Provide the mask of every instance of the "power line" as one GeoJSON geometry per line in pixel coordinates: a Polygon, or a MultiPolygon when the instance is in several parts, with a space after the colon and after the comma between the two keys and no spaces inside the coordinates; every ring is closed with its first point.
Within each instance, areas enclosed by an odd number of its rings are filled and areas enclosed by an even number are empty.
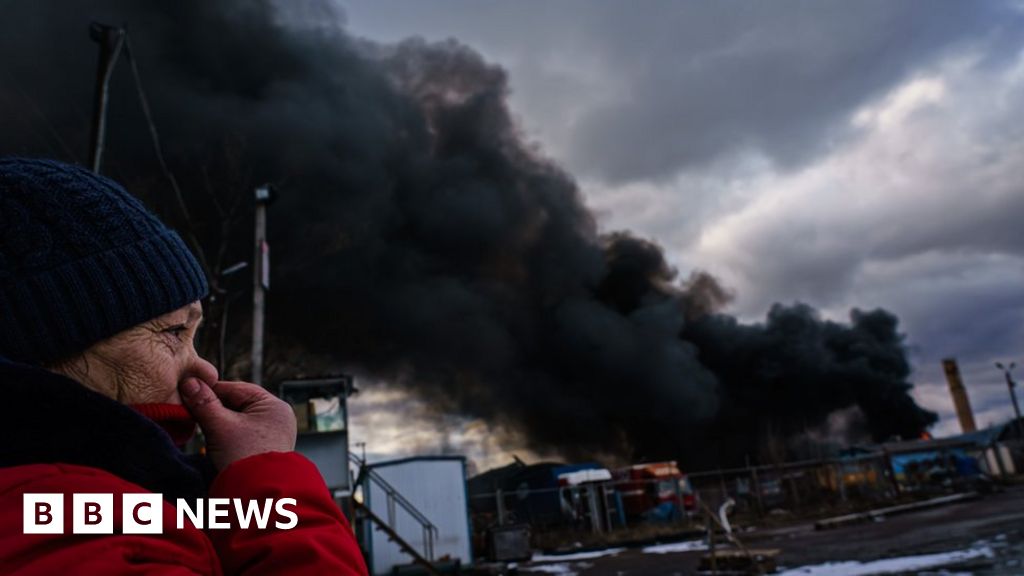
{"type": "MultiPolygon", "coordinates": [[[[11,82],[11,84],[33,112],[41,119],[48,132],[59,145],[63,151],[72,160],[77,163],[79,160],[77,156],[67,144],[57,131],[47,115],[23,89],[20,82],[9,70],[5,70],[6,75],[11,82]]],[[[26,123],[33,132],[37,132],[31,122],[26,119],[26,123]]],[[[45,143],[45,138],[39,138],[45,143]]],[[[51,147],[48,143],[46,147],[51,147]]]]}
{"type": "Polygon", "coordinates": [[[173,189],[178,207],[190,231],[188,235],[190,241],[193,245],[193,249],[199,259],[204,270],[209,274],[209,268],[203,250],[192,232],[193,222],[177,180],[167,163],[164,156],[158,132],[152,116],[151,109],[143,87],[136,59],[132,48],[130,36],[125,30],[124,48],[132,73],[137,95],[148,127],[155,154],[163,174],[173,189]]]}

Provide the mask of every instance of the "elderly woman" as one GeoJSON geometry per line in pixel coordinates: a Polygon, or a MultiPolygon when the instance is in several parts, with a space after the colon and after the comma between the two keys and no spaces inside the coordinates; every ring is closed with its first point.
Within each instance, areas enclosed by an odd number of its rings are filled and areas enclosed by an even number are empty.
{"type": "Polygon", "coordinates": [[[350,529],[313,464],[293,451],[297,426],[289,406],[255,384],[219,381],[216,368],[196,354],[194,339],[203,315],[200,300],[208,293],[204,274],[184,243],[115,182],[82,169],[52,161],[0,158],[0,389],[4,393],[0,437],[0,573],[49,574],[171,573],[176,574],[366,574],[366,569],[350,529]],[[176,499],[184,497],[194,510],[196,498],[239,498],[244,503],[294,497],[295,529],[265,528],[240,528],[232,509],[230,529],[202,530],[189,521],[177,529],[176,499]],[[113,494],[112,535],[72,534],[72,493],[113,494]],[[163,495],[163,534],[125,534],[122,525],[122,494],[148,492],[163,495]],[[23,534],[24,494],[65,494],[63,534],[23,534]],[[206,457],[187,456],[180,450],[199,424],[207,440],[206,457]]]}

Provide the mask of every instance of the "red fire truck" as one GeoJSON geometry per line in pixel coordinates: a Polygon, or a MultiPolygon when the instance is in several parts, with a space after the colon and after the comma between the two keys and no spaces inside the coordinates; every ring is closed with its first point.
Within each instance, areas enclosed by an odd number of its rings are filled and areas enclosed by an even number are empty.
{"type": "Polygon", "coordinates": [[[675,461],[639,464],[613,471],[613,480],[622,500],[623,508],[626,515],[633,518],[651,516],[666,519],[675,519],[682,514],[695,512],[697,504],[694,492],[685,474],[681,473],[675,461]]]}

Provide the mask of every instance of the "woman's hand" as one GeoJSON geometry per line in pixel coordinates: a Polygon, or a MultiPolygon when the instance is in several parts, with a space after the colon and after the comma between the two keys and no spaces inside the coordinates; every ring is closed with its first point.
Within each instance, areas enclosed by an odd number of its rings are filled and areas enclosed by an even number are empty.
{"type": "Polygon", "coordinates": [[[251,383],[220,381],[212,388],[199,378],[187,378],[180,384],[179,391],[185,406],[197,421],[207,440],[207,454],[219,471],[236,461],[258,454],[277,451],[284,452],[294,450],[297,427],[294,413],[289,405],[261,387],[251,383]]]}

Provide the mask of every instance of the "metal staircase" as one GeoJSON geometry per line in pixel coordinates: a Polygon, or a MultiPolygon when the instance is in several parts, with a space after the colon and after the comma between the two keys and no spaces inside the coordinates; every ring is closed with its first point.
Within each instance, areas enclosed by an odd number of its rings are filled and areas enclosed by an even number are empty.
{"type": "Polygon", "coordinates": [[[363,503],[353,500],[354,510],[367,519],[379,530],[385,533],[390,541],[395,542],[401,550],[413,558],[414,562],[424,567],[430,575],[441,576],[434,564],[434,544],[438,536],[438,529],[429,519],[374,470],[366,466],[365,462],[354,454],[349,453],[350,460],[359,467],[355,485],[363,487],[363,497],[366,499],[372,484],[385,493],[386,501],[386,519],[379,516],[363,503]],[[398,534],[396,527],[396,513],[399,508],[406,512],[410,517],[420,525],[423,532],[423,548],[422,553],[398,534]]]}

